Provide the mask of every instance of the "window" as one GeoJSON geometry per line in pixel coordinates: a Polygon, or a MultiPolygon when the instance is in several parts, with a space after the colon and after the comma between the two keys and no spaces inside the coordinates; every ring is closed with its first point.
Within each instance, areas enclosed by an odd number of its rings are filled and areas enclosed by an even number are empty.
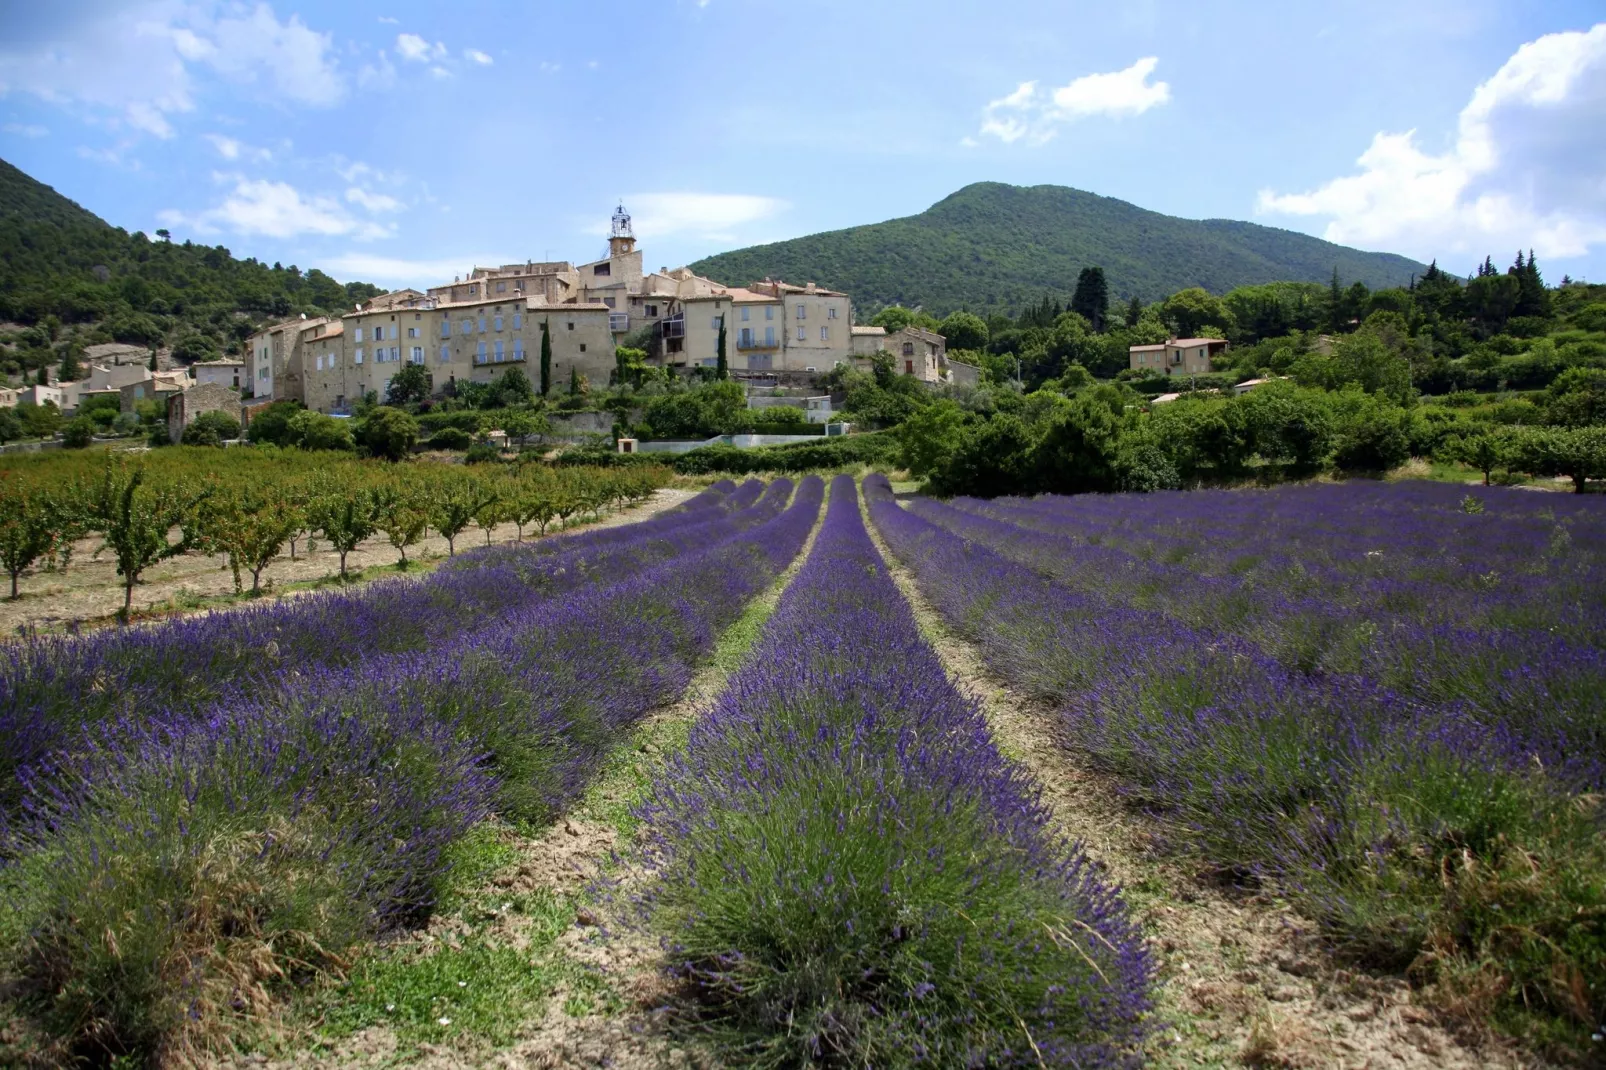
{"type": "Polygon", "coordinates": [[[829,326],[820,326],[820,340],[823,342],[829,340],[829,326]]]}
{"type": "Polygon", "coordinates": [[[902,354],[905,356],[912,356],[914,353],[914,346],[912,342],[904,342],[902,346],[902,354]]]}
{"type": "Polygon", "coordinates": [[[739,337],[738,346],[744,348],[752,346],[753,340],[753,336],[751,328],[742,328],[739,337]]]}
{"type": "Polygon", "coordinates": [[[504,361],[504,343],[502,339],[496,339],[494,343],[494,360],[499,363],[504,361]]]}
{"type": "MultiPolygon", "coordinates": [[[[357,342],[363,342],[363,328],[359,326],[355,328],[354,340],[357,342]]],[[[266,357],[266,349],[264,349],[262,353],[262,357],[266,357]]]]}
{"type": "Polygon", "coordinates": [[[833,306],[827,308],[827,315],[828,319],[836,319],[838,315],[838,309],[833,306]]]}
{"type": "Polygon", "coordinates": [[[720,329],[722,317],[716,315],[711,318],[711,329],[716,330],[720,329]]]}
{"type": "Polygon", "coordinates": [[[599,277],[611,276],[611,262],[603,262],[595,265],[593,269],[594,276],[599,277]]]}
{"type": "Polygon", "coordinates": [[[579,352],[583,353],[587,351],[587,345],[584,343],[580,343],[579,348],[579,352]]]}
{"type": "Polygon", "coordinates": [[[265,380],[269,378],[269,370],[266,366],[259,370],[259,379],[265,380]]]}
{"type": "Polygon", "coordinates": [[[373,328],[373,339],[377,341],[383,339],[384,335],[382,326],[377,326],[373,328]]]}
{"type": "Polygon", "coordinates": [[[801,304],[796,306],[796,318],[800,320],[806,318],[806,306],[801,304]]]}
{"type": "Polygon", "coordinates": [[[482,340],[477,343],[476,358],[476,363],[483,364],[486,362],[486,343],[482,340]]]}
{"type": "Polygon", "coordinates": [[[407,330],[407,336],[411,338],[416,338],[418,335],[418,328],[414,327],[409,327],[407,330]]]}
{"type": "Polygon", "coordinates": [[[443,364],[450,362],[450,352],[448,347],[443,345],[440,349],[439,361],[443,364]]]}
{"type": "Polygon", "coordinates": [[[512,326],[514,330],[519,330],[522,326],[522,315],[519,313],[514,313],[512,320],[512,326]]]}
{"type": "Polygon", "coordinates": [[[517,361],[524,361],[524,351],[522,338],[515,338],[513,348],[513,359],[517,361]]]}
{"type": "Polygon", "coordinates": [[[415,313],[415,321],[421,320],[421,313],[415,313]]]}
{"type": "Polygon", "coordinates": [[[773,346],[775,343],[774,327],[765,327],[765,346],[773,346]]]}
{"type": "Polygon", "coordinates": [[[477,295],[477,284],[473,284],[475,285],[470,285],[468,291],[470,296],[474,296],[477,295]]]}
{"type": "Polygon", "coordinates": [[[744,307],[741,311],[741,320],[744,322],[749,321],[750,317],[750,308],[744,307]]]}
{"type": "Polygon", "coordinates": [[[486,317],[482,315],[478,317],[478,329],[480,333],[484,333],[486,330],[486,317]]]}
{"type": "Polygon", "coordinates": [[[773,320],[775,310],[773,305],[766,306],[765,315],[766,320],[773,320]]]}
{"type": "Polygon", "coordinates": [[[801,342],[806,340],[806,328],[799,326],[796,328],[797,336],[797,340],[801,342]]]}
{"type": "Polygon", "coordinates": [[[443,338],[449,337],[451,332],[450,321],[448,320],[443,320],[441,324],[441,334],[443,338]]]}
{"type": "Polygon", "coordinates": [[[414,346],[411,351],[411,362],[415,364],[424,364],[424,348],[414,346]]]}
{"type": "Polygon", "coordinates": [[[905,361],[905,373],[913,375],[914,370],[913,360],[905,361]]]}
{"type": "Polygon", "coordinates": [[[567,321],[567,330],[571,331],[575,330],[575,323],[572,321],[567,321]]]}
{"type": "Polygon", "coordinates": [[[616,299],[612,297],[605,297],[603,300],[603,304],[608,308],[612,309],[616,307],[616,299]]]}
{"type": "Polygon", "coordinates": [[[323,357],[320,355],[316,357],[316,370],[323,370],[323,357]]]}
{"type": "Polygon", "coordinates": [[[354,363],[358,365],[362,365],[364,358],[364,352],[361,347],[357,347],[354,352],[354,363]]]}
{"type": "Polygon", "coordinates": [[[500,315],[496,315],[493,319],[494,331],[502,331],[503,327],[503,317],[500,315]]]}
{"type": "Polygon", "coordinates": [[[390,348],[390,358],[392,362],[399,360],[399,348],[394,346],[390,348]]]}
{"type": "Polygon", "coordinates": [[[658,315],[658,306],[650,304],[646,306],[646,316],[656,318],[658,315]]]}
{"type": "Polygon", "coordinates": [[[506,284],[503,280],[496,283],[496,292],[501,293],[506,291],[506,284]]]}

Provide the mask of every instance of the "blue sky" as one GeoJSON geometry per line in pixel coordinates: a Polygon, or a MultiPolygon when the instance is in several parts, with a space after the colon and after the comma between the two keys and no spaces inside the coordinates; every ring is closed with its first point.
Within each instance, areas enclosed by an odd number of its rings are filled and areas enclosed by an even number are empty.
{"type": "Polygon", "coordinates": [[[1599,0],[1173,3],[1149,0],[980,4],[686,0],[600,5],[525,3],[233,4],[60,0],[0,9],[0,155],[119,226],[226,245],[236,253],[388,284],[432,285],[479,262],[594,258],[616,199],[632,210],[650,268],[680,264],[719,250],[915,213],[971,181],[1067,184],[1180,216],[1242,218],[1440,262],[1464,274],[1487,253],[1506,264],[1519,246],[1535,246],[1547,275],[1606,280],[1606,26],[1599,0]]]}

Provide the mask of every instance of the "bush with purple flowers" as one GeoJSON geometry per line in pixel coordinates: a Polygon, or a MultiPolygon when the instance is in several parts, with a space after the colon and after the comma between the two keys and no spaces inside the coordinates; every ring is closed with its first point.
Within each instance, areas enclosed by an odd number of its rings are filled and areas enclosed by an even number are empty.
{"type": "MultiPolygon", "coordinates": [[[[340,967],[354,943],[429,915],[449,869],[449,846],[488,814],[543,821],[579,790],[611,747],[648,709],[677,695],[719,634],[798,552],[817,514],[824,486],[815,478],[794,491],[789,481],[724,488],[641,537],[602,531],[545,549],[491,550],[444,573],[441,583],[387,591],[394,625],[420,641],[351,658],[322,658],[252,689],[221,687],[208,702],[177,695],[142,721],[128,715],[82,720],[69,745],[43,746],[18,780],[18,804],[0,842],[0,892],[14,913],[0,932],[0,962],[23,1009],[72,1057],[178,1059],[216,1043],[231,1020],[263,1011],[278,989],[340,967]],[[473,621],[452,616],[449,595],[484,570],[510,589],[473,621]],[[543,589],[542,578],[578,577],[543,589]]],[[[323,612],[277,619],[287,643],[309,643],[318,627],[339,634],[340,618],[323,612]]],[[[87,691],[97,678],[81,671],[75,679],[87,691]]],[[[49,682],[66,694],[72,677],[49,682]]]]}
{"type": "Polygon", "coordinates": [[[1270,880],[1325,925],[1340,950],[1378,967],[1406,970],[1451,1004],[1560,1051],[1579,1051],[1606,1014],[1606,697],[1602,606],[1606,604],[1606,513],[1584,499],[1488,490],[1482,512],[1463,508],[1461,488],[1364,484],[1167,495],[896,503],[883,479],[866,488],[874,522],[944,615],[979,644],[992,666],[1017,686],[1060,706],[1067,739],[1124,780],[1132,796],[1218,865],[1248,881],[1270,880]]]}
{"type": "Polygon", "coordinates": [[[851,478],[838,477],[816,547],[770,618],[747,664],[693,730],[687,751],[671,765],[641,808],[658,881],[641,902],[648,918],[667,935],[673,971],[697,997],[702,1018],[745,1066],[1112,1065],[1132,1062],[1148,1007],[1149,958],[1118,893],[1101,879],[1078,849],[1056,839],[1028,775],[997,751],[977,703],[952,685],[864,530],[851,478]]]}

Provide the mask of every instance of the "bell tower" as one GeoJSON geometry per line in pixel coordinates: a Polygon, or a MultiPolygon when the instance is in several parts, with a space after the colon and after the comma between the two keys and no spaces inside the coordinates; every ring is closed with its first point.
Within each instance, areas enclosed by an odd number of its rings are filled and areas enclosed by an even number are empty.
{"type": "Polygon", "coordinates": [[[631,223],[631,217],[620,203],[612,216],[609,243],[609,254],[611,258],[625,255],[634,251],[636,242],[631,223]]]}

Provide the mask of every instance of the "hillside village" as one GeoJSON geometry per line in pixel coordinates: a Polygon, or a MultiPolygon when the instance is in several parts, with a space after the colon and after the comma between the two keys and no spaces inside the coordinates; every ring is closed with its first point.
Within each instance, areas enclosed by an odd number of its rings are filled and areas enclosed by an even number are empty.
{"type": "Polygon", "coordinates": [[[329,416],[350,416],[365,397],[387,398],[394,375],[407,363],[426,368],[433,393],[452,393],[458,383],[488,384],[511,367],[533,368],[549,338],[551,382],[609,383],[619,347],[639,339],[651,365],[685,375],[717,366],[723,328],[731,377],[759,386],[811,387],[819,376],[845,364],[865,368],[876,354],[888,354],[899,371],[929,385],[977,385],[977,368],[948,359],[944,337],[911,324],[895,331],[856,323],[851,296],[807,282],[801,285],[768,278],[741,286],[726,285],[683,267],[646,272],[629,215],[621,204],[612,216],[607,256],[587,263],[535,262],[471,268],[464,276],[424,289],[404,288],[365,299],[340,316],[300,316],[264,327],[243,341],[243,354],[161,369],[139,347],[108,345],[88,353],[85,377],[0,391],[0,405],[52,404],[69,417],[91,398],[116,398],[120,412],[131,412],[142,399],[165,403],[173,440],[200,414],[222,410],[249,422],[252,412],[275,401],[292,401],[329,416]]]}

